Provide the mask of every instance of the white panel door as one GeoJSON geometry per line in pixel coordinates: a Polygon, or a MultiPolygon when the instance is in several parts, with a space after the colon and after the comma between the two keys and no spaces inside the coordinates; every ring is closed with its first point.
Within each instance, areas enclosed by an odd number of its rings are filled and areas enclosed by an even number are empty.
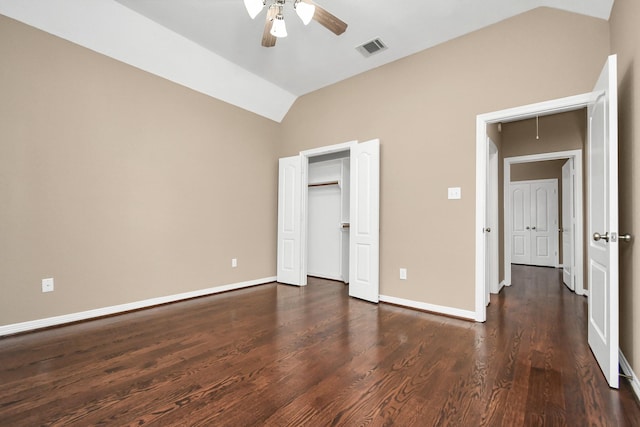
{"type": "Polygon", "coordinates": [[[511,183],[510,188],[511,222],[511,245],[512,255],[511,259],[512,263],[521,264],[529,264],[531,257],[530,252],[531,248],[531,244],[530,240],[531,236],[529,222],[530,224],[530,213],[531,209],[530,204],[531,201],[529,184],[519,184],[511,183]]]}
{"type": "Polygon", "coordinates": [[[568,159],[562,167],[562,228],[563,282],[570,290],[575,290],[575,282],[573,270],[575,266],[573,244],[575,223],[574,202],[574,182],[573,159],[568,159]]]}
{"type": "Polygon", "coordinates": [[[350,206],[350,248],[349,271],[349,295],[358,298],[377,303],[379,298],[379,193],[380,149],[379,140],[376,139],[358,144],[351,148],[350,177],[351,183],[350,206]]]}
{"type": "Polygon", "coordinates": [[[618,142],[617,127],[617,68],[616,55],[611,55],[608,60],[593,90],[593,100],[588,107],[588,213],[588,282],[589,286],[588,307],[589,311],[588,339],[591,349],[611,388],[618,388],[618,347],[619,343],[618,316],[618,200],[617,163],[618,159],[617,146],[618,142]]]}
{"type": "Polygon", "coordinates": [[[302,239],[301,220],[302,187],[301,156],[293,156],[295,157],[281,158],[279,162],[278,208],[277,255],[277,282],[301,286],[303,283],[301,271],[301,243],[302,239]]]}
{"type": "Polygon", "coordinates": [[[511,263],[555,267],[557,259],[558,202],[557,189],[557,181],[549,180],[541,180],[539,181],[532,181],[512,182],[510,186],[511,232],[511,263]]]}
{"type": "Polygon", "coordinates": [[[531,259],[529,265],[556,267],[558,226],[558,205],[557,182],[540,181],[531,183],[531,220],[530,224],[531,242],[531,259]]]}

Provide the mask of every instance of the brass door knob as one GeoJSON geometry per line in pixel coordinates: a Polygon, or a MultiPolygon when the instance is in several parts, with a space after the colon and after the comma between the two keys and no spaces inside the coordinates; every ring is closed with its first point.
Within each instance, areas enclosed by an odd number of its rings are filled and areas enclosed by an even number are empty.
{"type": "Polygon", "coordinates": [[[607,231],[604,235],[602,235],[596,231],[593,235],[593,240],[596,241],[605,240],[607,243],[609,240],[609,236],[607,231]]]}

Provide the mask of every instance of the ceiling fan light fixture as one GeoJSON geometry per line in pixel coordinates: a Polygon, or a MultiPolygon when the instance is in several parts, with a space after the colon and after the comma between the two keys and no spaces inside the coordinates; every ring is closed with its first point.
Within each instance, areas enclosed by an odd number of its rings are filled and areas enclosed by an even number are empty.
{"type": "Polygon", "coordinates": [[[284,18],[282,14],[278,14],[273,21],[273,24],[271,29],[270,34],[276,37],[281,38],[287,37],[287,32],[285,23],[284,18]]]}
{"type": "Polygon", "coordinates": [[[244,0],[244,4],[247,11],[251,18],[254,19],[260,12],[264,6],[266,1],[262,0],[244,0]]]}
{"type": "Polygon", "coordinates": [[[308,25],[312,19],[315,13],[315,5],[310,4],[302,1],[297,1],[294,5],[297,14],[302,21],[304,25],[308,25]]]}

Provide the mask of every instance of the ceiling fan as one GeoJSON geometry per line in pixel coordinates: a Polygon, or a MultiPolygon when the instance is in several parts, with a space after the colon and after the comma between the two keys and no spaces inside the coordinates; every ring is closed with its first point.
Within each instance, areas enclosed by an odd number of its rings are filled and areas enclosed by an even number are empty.
{"type": "Polygon", "coordinates": [[[267,47],[275,47],[276,39],[280,37],[286,37],[287,33],[283,14],[286,1],[292,3],[297,14],[306,26],[313,19],[337,35],[344,33],[347,27],[346,23],[316,4],[312,0],[243,0],[247,11],[252,19],[256,17],[268,2],[269,3],[262,40],[262,46],[267,47]]]}

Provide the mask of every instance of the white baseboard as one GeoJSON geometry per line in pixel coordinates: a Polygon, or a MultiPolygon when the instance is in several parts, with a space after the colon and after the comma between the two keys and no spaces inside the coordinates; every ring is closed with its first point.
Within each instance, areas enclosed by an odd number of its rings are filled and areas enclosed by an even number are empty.
{"type": "Polygon", "coordinates": [[[265,278],[225,285],[194,291],[144,300],[80,312],[46,318],[0,326],[0,336],[8,335],[23,332],[74,322],[81,321],[104,316],[111,315],[167,303],[239,289],[272,282],[276,281],[276,277],[265,278]]]}
{"type": "Polygon", "coordinates": [[[629,380],[633,390],[636,396],[636,398],[640,400],[640,383],[637,376],[632,369],[628,361],[620,349],[619,351],[619,363],[622,370],[624,374],[631,377],[629,380]]]}
{"type": "Polygon", "coordinates": [[[379,295],[379,299],[380,301],[402,306],[450,316],[458,317],[471,320],[475,320],[475,311],[471,311],[459,309],[456,308],[431,304],[410,300],[389,296],[383,295],[379,295]]]}

